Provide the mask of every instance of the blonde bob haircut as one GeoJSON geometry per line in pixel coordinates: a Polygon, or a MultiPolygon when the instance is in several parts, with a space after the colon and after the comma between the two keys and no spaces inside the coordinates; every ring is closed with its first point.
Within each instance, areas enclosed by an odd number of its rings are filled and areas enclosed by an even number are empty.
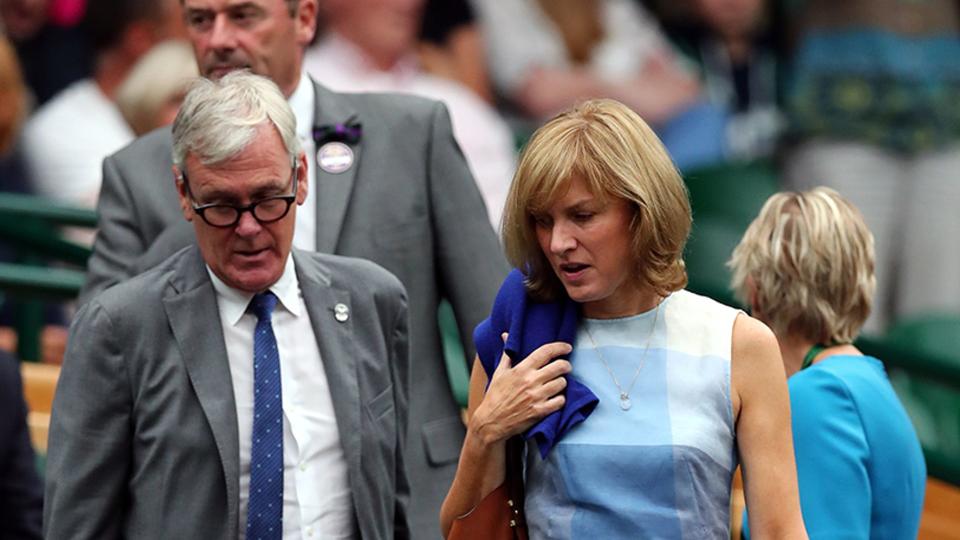
{"type": "Polygon", "coordinates": [[[648,285],[659,294],[665,295],[686,286],[687,277],[682,255],[691,225],[691,212],[685,184],[663,145],[648,125],[633,111],[616,100],[598,99],[585,102],[557,116],[536,131],[523,152],[506,201],[501,227],[506,254],[511,264],[525,272],[528,292],[538,300],[554,299],[564,290],[537,242],[534,216],[543,212],[566,193],[572,179],[580,178],[593,195],[605,203],[612,197],[629,201],[635,212],[630,227],[633,238],[633,261],[623,261],[635,266],[638,285],[648,285]]]}
{"type": "Polygon", "coordinates": [[[874,240],[859,211],[835,191],[824,186],[805,192],[782,192],[770,197],[734,251],[728,265],[733,271],[732,286],[743,302],[750,306],[752,293],[761,315],[778,336],[797,335],[823,345],[852,343],[871,310],[876,283],[874,272],[874,240]]]}

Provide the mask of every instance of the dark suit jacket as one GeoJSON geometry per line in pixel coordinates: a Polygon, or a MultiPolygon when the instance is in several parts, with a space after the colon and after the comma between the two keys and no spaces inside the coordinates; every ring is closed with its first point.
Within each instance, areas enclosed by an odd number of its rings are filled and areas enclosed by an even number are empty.
{"type": "MultiPolygon", "coordinates": [[[[215,292],[198,249],[192,245],[152,270],[111,289],[83,307],[74,321],[56,394],[50,429],[44,536],[57,539],[162,538],[234,539],[239,531],[239,447],[236,409],[215,292]]],[[[369,261],[294,251],[296,272],[326,373],[347,465],[359,538],[367,539],[409,538],[406,510],[409,492],[403,460],[402,437],[406,427],[409,372],[406,296],[398,279],[369,261]],[[334,318],[334,305],[347,304],[350,316],[345,322],[334,318]]]]}
{"type": "MultiPolygon", "coordinates": [[[[469,358],[473,358],[472,331],[486,317],[508,267],[488,219],[483,202],[452,133],[446,108],[437,102],[411,96],[362,94],[338,94],[316,85],[316,125],[359,122],[362,126],[362,139],[352,147],[357,157],[353,166],[343,174],[331,174],[317,168],[317,186],[310,186],[317,206],[317,251],[370,259],[395,274],[407,289],[410,305],[411,372],[418,389],[411,397],[407,458],[411,482],[411,525],[420,537],[439,538],[438,510],[452,480],[464,433],[459,411],[449,386],[437,323],[438,302],[445,297],[452,305],[469,358]]],[[[82,303],[103,289],[157,263],[182,246],[193,241],[193,232],[179,210],[171,168],[171,140],[168,128],[143,137],[104,161],[104,179],[98,206],[100,223],[82,303]]]]}
{"type": "Polygon", "coordinates": [[[0,353],[0,539],[41,539],[42,487],[37,474],[35,457],[30,441],[26,420],[27,409],[24,400],[18,360],[4,353],[0,353]]]}

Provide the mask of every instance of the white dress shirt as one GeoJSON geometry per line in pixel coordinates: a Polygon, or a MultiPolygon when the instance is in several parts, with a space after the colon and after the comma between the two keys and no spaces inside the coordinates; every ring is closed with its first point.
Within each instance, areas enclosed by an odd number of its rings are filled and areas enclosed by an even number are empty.
{"type": "MultiPolygon", "coordinates": [[[[282,276],[270,289],[279,300],[271,318],[280,358],[284,431],[284,484],[283,535],[284,539],[305,538],[350,539],[356,529],[355,516],[348,478],[347,463],[341,444],[329,387],[317,343],[295,273],[293,257],[289,256],[282,276]]],[[[245,538],[248,499],[253,407],[253,335],[257,318],[246,310],[253,295],[230,288],[207,268],[216,292],[220,320],[225,341],[237,411],[240,465],[239,536],[245,538]]]]}
{"type": "Polygon", "coordinates": [[[306,156],[308,180],[308,195],[303,204],[297,208],[296,223],[293,245],[301,250],[316,251],[316,231],[317,227],[316,208],[316,186],[315,157],[316,149],[312,134],[315,111],[315,93],[313,85],[304,69],[297,87],[292,95],[288,98],[288,103],[293,111],[296,119],[296,132],[306,156]]]}

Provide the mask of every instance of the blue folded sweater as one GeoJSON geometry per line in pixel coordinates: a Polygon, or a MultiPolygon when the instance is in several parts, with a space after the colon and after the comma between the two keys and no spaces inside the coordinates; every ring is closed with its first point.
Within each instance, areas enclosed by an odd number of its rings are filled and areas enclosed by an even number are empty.
{"type": "MultiPolygon", "coordinates": [[[[505,350],[515,365],[524,359],[540,346],[555,341],[561,341],[574,345],[579,317],[579,305],[564,295],[561,300],[550,302],[538,302],[530,298],[524,285],[524,275],[515,268],[506,278],[496,298],[490,317],[479,324],[473,334],[479,358],[490,380],[505,350]],[[503,332],[509,333],[505,344],[500,337],[503,332]]],[[[535,438],[542,458],[546,456],[560,438],[576,425],[586,419],[598,403],[598,399],[592,391],[569,374],[564,392],[566,401],[561,409],[547,416],[528,430],[524,435],[526,439],[535,438]]]]}

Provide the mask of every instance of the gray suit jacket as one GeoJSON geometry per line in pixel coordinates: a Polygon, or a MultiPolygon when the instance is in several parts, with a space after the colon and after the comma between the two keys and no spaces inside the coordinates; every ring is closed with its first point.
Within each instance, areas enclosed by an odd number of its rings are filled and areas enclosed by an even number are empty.
{"type": "MultiPolygon", "coordinates": [[[[412,376],[417,385],[410,402],[410,427],[407,439],[407,462],[411,484],[411,525],[416,538],[439,538],[438,512],[454,473],[464,432],[458,409],[448,383],[436,321],[438,302],[444,297],[452,304],[468,356],[473,359],[472,330],[487,314],[508,267],[487,217],[483,201],[453,136],[447,111],[440,103],[402,95],[338,94],[316,85],[316,126],[357,121],[362,124],[362,140],[352,148],[357,156],[353,167],[341,174],[331,174],[317,168],[317,185],[313,186],[317,208],[317,251],[371,259],[395,274],[406,287],[410,303],[412,376]]],[[[99,204],[100,223],[82,303],[101,290],[158,262],[194,238],[178,207],[171,169],[169,129],[144,136],[104,161],[104,178],[99,204]]]]}
{"type": "MultiPolygon", "coordinates": [[[[190,246],[157,268],[109,290],[82,308],[74,322],[54,403],[50,432],[44,522],[45,537],[58,539],[151,538],[233,539],[237,537],[239,518],[239,450],[236,409],[215,293],[198,249],[190,246]]],[[[296,272],[327,376],[347,465],[359,537],[366,539],[409,538],[406,509],[409,496],[402,451],[407,409],[409,370],[406,298],[401,284],[394,276],[367,261],[295,251],[296,272]],[[333,316],[336,303],[344,303],[351,309],[348,321],[338,322],[333,316]]]]}

